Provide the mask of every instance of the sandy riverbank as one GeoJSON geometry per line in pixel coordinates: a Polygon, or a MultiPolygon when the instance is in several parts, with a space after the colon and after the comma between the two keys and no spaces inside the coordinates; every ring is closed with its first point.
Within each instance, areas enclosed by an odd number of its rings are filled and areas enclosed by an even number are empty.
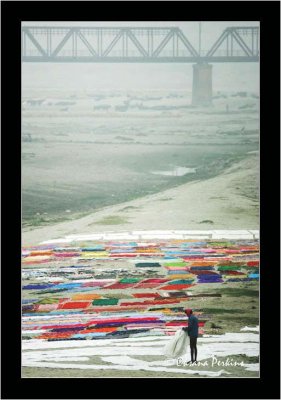
{"type": "Polygon", "coordinates": [[[210,179],[190,182],[171,189],[166,190],[153,195],[149,195],[135,200],[107,207],[84,217],[48,226],[33,229],[29,227],[23,229],[22,238],[23,245],[29,245],[50,239],[54,239],[68,235],[100,232],[107,231],[155,230],[208,229],[259,229],[258,177],[257,173],[259,160],[257,153],[251,153],[248,158],[225,170],[222,174],[210,179]]]}

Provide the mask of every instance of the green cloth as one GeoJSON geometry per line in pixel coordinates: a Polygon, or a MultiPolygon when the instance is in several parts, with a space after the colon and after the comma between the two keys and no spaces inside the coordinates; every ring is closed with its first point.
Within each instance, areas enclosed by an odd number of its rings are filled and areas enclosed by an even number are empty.
{"type": "Polygon", "coordinates": [[[96,306],[111,305],[117,305],[119,300],[115,298],[111,298],[113,299],[97,299],[93,300],[92,305],[96,306]]]}
{"type": "Polygon", "coordinates": [[[195,279],[189,280],[183,279],[181,280],[169,281],[168,283],[169,285],[182,284],[191,284],[194,280],[195,279]]]}
{"type": "Polygon", "coordinates": [[[218,242],[214,241],[216,242],[208,242],[208,246],[206,247],[213,247],[211,246],[217,247],[215,246],[226,247],[233,247],[234,245],[233,243],[229,242],[218,242]]]}
{"type": "Polygon", "coordinates": [[[59,302],[59,298],[45,298],[43,299],[42,299],[35,304],[55,304],[59,302]]]}
{"type": "Polygon", "coordinates": [[[119,283],[136,283],[140,281],[140,278],[124,278],[120,280],[119,283]]]}
{"type": "Polygon", "coordinates": [[[166,262],[168,263],[164,263],[164,266],[168,267],[169,266],[186,266],[187,262],[166,262]]]}
{"type": "Polygon", "coordinates": [[[222,271],[227,271],[236,270],[240,270],[241,268],[241,266],[221,266],[217,268],[219,269],[217,270],[222,271]]]}

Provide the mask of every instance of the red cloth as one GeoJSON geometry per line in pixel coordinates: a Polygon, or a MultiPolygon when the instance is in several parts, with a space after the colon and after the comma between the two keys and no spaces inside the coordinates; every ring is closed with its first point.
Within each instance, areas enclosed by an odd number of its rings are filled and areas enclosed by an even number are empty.
{"type": "Polygon", "coordinates": [[[259,266],[259,261],[249,261],[248,263],[247,261],[247,266],[259,266]]]}
{"type": "Polygon", "coordinates": [[[130,317],[124,317],[124,318],[96,319],[89,321],[88,325],[90,325],[97,324],[95,325],[103,324],[107,324],[115,322],[122,323],[124,323],[131,322],[129,323],[143,321],[148,321],[155,322],[159,320],[159,318],[157,317],[140,317],[136,318],[130,317]]]}
{"type": "Polygon", "coordinates": [[[177,284],[179,285],[175,284],[177,285],[170,285],[164,286],[158,289],[161,290],[177,290],[186,289],[195,285],[191,284],[177,284]]]}
{"type": "Polygon", "coordinates": [[[117,330],[119,328],[115,327],[106,327],[102,328],[92,328],[79,331],[78,333],[82,333],[84,334],[89,333],[106,332],[104,333],[109,332],[113,332],[117,330]]]}
{"type": "Polygon", "coordinates": [[[163,278],[148,278],[150,279],[146,279],[140,282],[141,283],[160,283],[169,281],[169,279],[163,278]]]}
{"type": "Polygon", "coordinates": [[[94,312],[98,312],[121,311],[133,311],[137,309],[140,310],[138,309],[142,310],[147,308],[147,306],[141,303],[138,304],[140,305],[126,306],[108,306],[96,307],[92,307],[84,311],[88,313],[89,311],[94,312]]]}
{"type": "Polygon", "coordinates": [[[137,254],[133,253],[117,253],[113,254],[110,254],[109,257],[114,258],[127,258],[125,257],[130,258],[137,257],[137,254]]]}
{"type": "Polygon", "coordinates": [[[130,287],[135,286],[135,283],[116,283],[105,287],[104,289],[125,289],[130,287]]]}
{"type": "Polygon", "coordinates": [[[240,271],[230,270],[224,270],[226,271],[221,271],[219,272],[223,275],[244,275],[246,274],[240,271]]]}
{"type": "Polygon", "coordinates": [[[179,326],[186,327],[186,322],[184,321],[170,321],[172,322],[168,322],[164,325],[166,325],[166,327],[171,326],[179,326]]]}
{"type": "Polygon", "coordinates": [[[82,301],[80,302],[70,302],[62,303],[58,305],[58,309],[76,309],[85,308],[91,305],[91,300],[90,302],[88,301],[82,301]]]}

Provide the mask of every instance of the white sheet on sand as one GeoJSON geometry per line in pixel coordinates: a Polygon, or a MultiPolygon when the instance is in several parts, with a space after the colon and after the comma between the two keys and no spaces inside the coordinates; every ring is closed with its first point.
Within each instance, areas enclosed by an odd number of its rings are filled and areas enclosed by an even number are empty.
{"type": "MultiPolygon", "coordinates": [[[[120,355],[137,356],[141,355],[148,356],[163,356],[163,346],[156,345],[146,346],[139,345],[137,346],[95,346],[88,343],[88,347],[80,348],[71,348],[57,349],[54,351],[49,350],[49,351],[40,350],[23,353],[23,357],[25,360],[29,360],[33,359],[38,361],[42,359],[56,359],[61,356],[99,356],[120,355]]],[[[257,343],[229,343],[226,347],[225,343],[212,343],[211,347],[203,344],[198,347],[198,355],[200,351],[200,359],[204,359],[212,357],[214,355],[217,357],[221,356],[222,357],[239,354],[244,354],[247,356],[258,356],[258,351],[259,349],[257,343]]],[[[185,353],[187,354],[182,357],[189,356],[187,348],[185,353]]]]}
{"type": "Polygon", "coordinates": [[[259,326],[254,327],[250,327],[246,326],[242,328],[241,327],[240,331],[254,331],[259,332],[259,326]]]}
{"type": "MultiPolygon", "coordinates": [[[[25,340],[22,344],[23,351],[22,360],[22,365],[30,367],[40,367],[64,369],[70,368],[81,369],[109,369],[113,370],[136,371],[138,370],[177,373],[192,374],[214,377],[225,373],[225,370],[215,371],[201,371],[194,367],[186,369],[176,365],[176,359],[165,359],[163,353],[166,344],[170,341],[171,337],[145,337],[141,338],[113,339],[104,340],[64,341],[49,342],[42,340],[25,340]],[[144,361],[137,358],[139,356],[158,356],[160,360],[154,361],[144,361]],[[91,357],[99,357],[100,362],[96,365],[91,357]]],[[[208,359],[212,357],[228,357],[236,355],[259,356],[259,335],[255,333],[229,333],[224,335],[204,335],[198,343],[198,349],[199,361],[208,359]]],[[[258,371],[258,364],[245,364],[244,370],[251,371],[258,371]]],[[[183,362],[189,361],[190,356],[188,347],[186,353],[181,358],[183,362]]]]}
{"type": "Polygon", "coordinates": [[[167,357],[171,357],[175,358],[185,354],[190,341],[187,332],[183,331],[182,329],[178,329],[176,333],[168,342],[165,346],[163,352],[163,354],[167,357]]]}

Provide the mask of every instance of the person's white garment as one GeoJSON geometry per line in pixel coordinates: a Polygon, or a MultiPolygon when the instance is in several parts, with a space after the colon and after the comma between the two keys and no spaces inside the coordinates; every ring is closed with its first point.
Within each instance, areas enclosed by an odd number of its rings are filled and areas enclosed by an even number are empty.
{"type": "Polygon", "coordinates": [[[187,332],[186,332],[181,329],[179,329],[169,342],[166,345],[164,349],[164,355],[167,357],[177,357],[182,355],[186,353],[187,349],[187,345],[188,346],[190,341],[187,332]]]}

